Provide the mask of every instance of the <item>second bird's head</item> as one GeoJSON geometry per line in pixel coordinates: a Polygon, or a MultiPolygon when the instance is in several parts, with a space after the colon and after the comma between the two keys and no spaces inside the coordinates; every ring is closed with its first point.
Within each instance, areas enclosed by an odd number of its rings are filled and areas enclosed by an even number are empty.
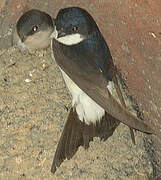
{"type": "Polygon", "coordinates": [[[16,31],[19,38],[15,38],[17,37],[15,34],[14,39],[14,44],[17,44],[20,48],[33,49],[39,49],[48,47],[50,43],[50,36],[54,29],[54,25],[53,20],[50,16],[50,15],[44,12],[37,9],[31,9],[22,15],[18,20],[16,26],[16,31]]]}

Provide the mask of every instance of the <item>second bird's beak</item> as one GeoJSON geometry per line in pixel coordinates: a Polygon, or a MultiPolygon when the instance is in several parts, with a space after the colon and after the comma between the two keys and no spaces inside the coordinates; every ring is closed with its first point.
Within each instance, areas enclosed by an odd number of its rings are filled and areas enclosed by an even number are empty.
{"type": "Polygon", "coordinates": [[[23,35],[20,35],[20,40],[21,38],[22,44],[27,38],[27,36],[23,35]]]}

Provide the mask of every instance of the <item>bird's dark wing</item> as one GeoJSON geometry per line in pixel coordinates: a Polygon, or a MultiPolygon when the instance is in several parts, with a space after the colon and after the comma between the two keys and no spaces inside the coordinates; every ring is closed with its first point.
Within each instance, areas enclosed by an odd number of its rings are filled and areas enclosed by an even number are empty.
{"type": "Polygon", "coordinates": [[[92,62],[88,61],[86,61],[83,57],[87,57],[88,59],[92,59],[91,55],[86,52],[86,56],[82,55],[83,56],[77,56],[77,51],[70,46],[65,46],[57,41],[53,39],[52,44],[54,56],[58,64],[69,77],[87,94],[104,109],[111,115],[115,118],[119,120],[123,123],[133,128],[143,132],[150,133],[159,134],[159,130],[153,129],[150,125],[139,119],[132,114],[119,104],[115,98],[111,95],[107,88],[107,81],[103,75],[100,71],[100,69],[95,66],[92,62]]]}

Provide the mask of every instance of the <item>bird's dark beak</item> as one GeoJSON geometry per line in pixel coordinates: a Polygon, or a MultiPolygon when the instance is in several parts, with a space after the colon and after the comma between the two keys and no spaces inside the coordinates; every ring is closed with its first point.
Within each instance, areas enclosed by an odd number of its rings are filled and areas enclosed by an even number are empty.
{"type": "Polygon", "coordinates": [[[66,34],[65,33],[62,29],[58,31],[58,35],[57,38],[64,37],[66,34]]]}
{"type": "Polygon", "coordinates": [[[27,38],[27,36],[23,35],[21,36],[20,34],[20,38],[22,42],[23,43],[27,38]]]}

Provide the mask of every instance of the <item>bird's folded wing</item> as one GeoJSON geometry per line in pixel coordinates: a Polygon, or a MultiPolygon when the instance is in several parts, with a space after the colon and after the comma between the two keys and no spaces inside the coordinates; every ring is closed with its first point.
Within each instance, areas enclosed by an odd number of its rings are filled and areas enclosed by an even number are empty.
{"type": "Polygon", "coordinates": [[[141,120],[136,117],[125,108],[118,103],[116,99],[112,96],[107,88],[107,82],[100,71],[95,68],[87,63],[86,65],[82,58],[78,59],[77,55],[73,54],[69,54],[64,56],[62,52],[63,47],[64,46],[55,40],[53,40],[52,45],[54,56],[58,64],[69,77],[87,94],[97,103],[110,114],[115,118],[119,120],[123,123],[133,128],[143,132],[157,134],[161,134],[159,130],[155,128],[155,129],[149,124],[144,121],[141,120]]]}

